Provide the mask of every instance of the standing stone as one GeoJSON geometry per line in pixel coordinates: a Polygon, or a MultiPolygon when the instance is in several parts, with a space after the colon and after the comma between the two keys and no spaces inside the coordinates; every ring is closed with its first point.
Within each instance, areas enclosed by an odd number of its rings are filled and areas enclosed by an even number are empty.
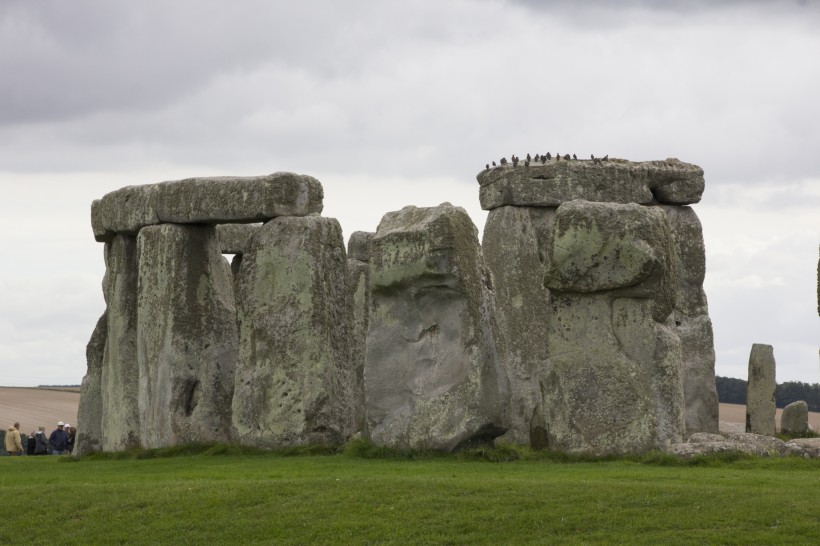
{"type": "Polygon", "coordinates": [[[231,404],[238,347],[238,335],[231,272],[222,255],[214,226],[164,224],[142,228],[138,237],[139,267],[138,338],[140,432],[143,447],[154,448],[189,443],[225,442],[231,440],[231,404]]]}
{"type": "Polygon", "coordinates": [[[139,373],[137,354],[137,285],[138,275],[136,238],[125,235],[115,235],[105,246],[106,274],[102,285],[107,306],[107,331],[101,376],[102,408],[102,451],[119,451],[140,446],[138,397],[139,373]]]}
{"type": "Polygon", "coordinates": [[[701,224],[692,207],[662,206],[670,225],[677,273],[676,302],[673,317],[677,333],[681,340],[683,360],[684,394],[686,406],[686,428],[688,433],[701,432],[718,433],[719,409],[714,370],[715,358],[712,325],[709,317],[706,296],[703,286],[705,274],[705,251],[701,224]]]}
{"type": "Polygon", "coordinates": [[[80,455],[100,451],[102,447],[102,402],[101,381],[107,331],[107,312],[104,312],[98,321],[86,348],[87,372],[82,381],[78,414],[77,437],[73,454],[80,455]]]}
{"type": "Polygon", "coordinates": [[[348,246],[348,276],[347,293],[348,301],[351,306],[351,362],[353,373],[353,401],[355,432],[364,432],[366,427],[365,416],[364,366],[366,342],[369,320],[370,298],[370,268],[369,264],[372,240],[375,234],[361,231],[357,231],[351,234],[348,246]]]}
{"type": "Polygon", "coordinates": [[[774,436],[776,432],[775,420],[776,410],[775,402],[776,380],[776,367],[772,346],[763,344],[753,344],[750,355],[748,371],[746,418],[746,432],[770,436],[774,436]]]}
{"type": "Polygon", "coordinates": [[[549,448],[599,454],[644,451],[680,441],[684,431],[684,407],[680,339],[667,322],[675,301],[676,272],[672,252],[672,241],[666,217],[660,209],[630,204],[624,205],[572,201],[559,206],[548,247],[548,267],[544,282],[550,290],[549,357],[542,383],[549,448]]]}
{"type": "Polygon", "coordinates": [[[349,304],[346,297],[347,262],[341,228],[337,220],[316,216],[275,218],[257,230],[241,263],[236,280],[240,344],[233,402],[233,423],[241,444],[270,448],[313,443],[337,444],[343,442],[352,431],[353,426],[349,304]]]}
{"type": "Polygon", "coordinates": [[[451,451],[460,447],[491,441],[506,431],[509,390],[506,373],[498,361],[493,333],[494,304],[492,300],[490,276],[484,265],[475,227],[464,210],[446,203],[432,208],[406,207],[383,217],[372,243],[371,268],[371,300],[364,375],[367,400],[366,411],[370,437],[376,443],[396,446],[451,451]]]}
{"type": "Polygon", "coordinates": [[[496,339],[500,361],[504,363],[509,375],[510,385],[510,425],[502,440],[538,448],[546,447],[546,434],[539,382],[548,356],[547,338],[549,317],[549,292],[544,285],[545,259],[543,236],[539,237],[539,231],[550,230],[556,209],[504,206],[490,210],[484,231],[482,248],[486,263],[493,276],[497,320],[496,339]]]}
{"type": "Polygon", "coordinates": [[[781,433],[798,434],[804,433],[808,431],[808,404],[804,401],[796,401],[787,405],[784,409],[781,416],[781,424],[780,429],[781,433]]]}

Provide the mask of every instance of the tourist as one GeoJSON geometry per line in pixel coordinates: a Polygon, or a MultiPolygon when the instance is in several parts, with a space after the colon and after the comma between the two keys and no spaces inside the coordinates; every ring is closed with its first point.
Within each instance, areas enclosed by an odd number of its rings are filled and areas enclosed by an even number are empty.
{"type": "Polygon", "coordinates": [[[21,437],[19,432],[20,422],[15,422],[14,424],[8,427],[5,437],[5,449],[10,456],[14,456],[21,455],[23,451],[23,447],[21,441],[21,437]]]}
{"type": "Polygon", "coordinates": [[[65,422],[59,421],[56,429],[52,432],[49,438],[50,452],[54,455],[62,455],[67,453],[67,436],[64,430],[65,422]]]}
{"type": "Polygon", "coordinates": [[[34,451],[36,447],[36,440],[34,436],[35,434],[33,431],[27,438],[26,451],[26,455],[30,456],[34,454],[34,451]]]}
{"type": "Polygon", "coordinates": [[[73,453],[75,443],[76,433],[76,428],[71,426],[67,422],[64,428],[67,437],[66,448],[69,454],[73,453]]]}
{"type": "Polygon", "coordinates": [[[49,451],[48,442],[45,435],[45,426],[39,426],[37,431],[33,435],[35,439],[36,445],[34,451],[34,455],[47,455],[49,451]]]}

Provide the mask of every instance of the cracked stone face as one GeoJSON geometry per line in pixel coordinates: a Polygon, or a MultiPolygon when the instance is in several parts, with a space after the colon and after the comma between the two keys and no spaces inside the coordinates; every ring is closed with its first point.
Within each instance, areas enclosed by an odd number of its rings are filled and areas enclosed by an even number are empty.
{"type": "Polygon", "coordinates": [[[509,394],[506,375],[498,364],[491,325],[492,317],[487,272],[483,266],[475,228],[464,211],[449,204],[431,208],[408,207],[384,217],[372,242],[371,267],[371,307],[364,375],[367,396],[366,411],[370,436],[375,442],[393,445],[449,450],[471,443],[490,440],[506,431],[505,410],[509,394]]]}

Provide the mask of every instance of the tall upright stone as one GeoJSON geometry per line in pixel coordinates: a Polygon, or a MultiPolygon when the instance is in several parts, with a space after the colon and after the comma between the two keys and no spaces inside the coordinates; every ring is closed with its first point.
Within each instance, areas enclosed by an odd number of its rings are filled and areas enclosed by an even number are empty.
{"type": "Polygon", "coordinates": [[[231,271],[222,254],[214,226],[164,224],[142,228],[138,236],[139,274],[138,335],[140,437],[143,447],[152,448],[199,442],[225,442],[231,439],[231,404],[234,387],[234,374],[238,352],[238,333],[231,271]]]}
{"type": "MultiPolygon", "coordinates": [[[[547,401],[536,402],[542,392],[547,392],[547,362],[553,359],[552,337],[541,333],[553,327],[555,303],[551,287],[531,278],[533,274],[543,275],[551,268],[549,247],[557,209],[577,199],[597,203],[636,204],[665,210],[673,241],[671,248],[675,273],[666,280],[678,288],[673,294],[664,289],[664,299],[652,298],[653,329],[665,330],[658,339],[679,338],[681,361],[688,430],[717,431],[717,399],[714,381],[714,355],[711,324],[702,287],[704,264],[703,240],[699,221],[689,205],[700,201],[705,185],[701,167],[672,159],[661,161],[634,162],[611,158],[607,161],[582,160],[533,162],[525,167],[508,164],[484,170],[477,175],[482,208],[489,211],[483,242],[484,252],[495,281],[499,331],[499,348],[510,371],[512,388],[512,417],[507,439],[540,448],[548,443],[546,428],[538,420],[549,420],[547,401]],[[537,386],[536,401],[528,396],[533,390],[532,382],[537,386]],[[672,316],[660,316],[672,309],[672,316]]],[[[573,291],[562,290],[564,299],[573,291]]],[[[640,285],[646,287],[652,284],[641,280],[640,285]]],[[[602,272],[608,264],[597,264],[602,272]]],[[[677,433],[666,437],[673,442],[677,433]]]]}
{"type": "Polygon", "coordinates": [[[684,431],[684,410],[680,339],[667,320],[674,307],[677,280],[670,231],[665,215],[659,209],[632,204],[625,205],[570,201],[559,206],[548,247],[549,265],[544,282],[551,292],[548,336],[549,356],[542,384],[549,447],[554,449],[580,451],[598,454],[644,451],[681,441],[684,431]]]}
{"type": "Polygon", "coordinates": [[[475,227],[464,210],[446,203],[432,208],[407,207],[383,216],[372,243],[370,320],[367,341],[364,376],[367,395],[366,410],[370,437],[375,442],[388,445],[449,451],[464,446],[491,441],[506,431],[509,390],[506,373],[498,361],[493,330],[494,307],[489,274],[484,265],[475,227]]]}
{"type": "Polygon", "coordinates": [[[300,217],[280,217],[266,223],[254,233],[240,266],[236,279],[237,301],[240,341],[233,402],[233,422],[239,443],[270,448],[313,443],[342,443],[352,431],[353,425],[349,306],[347,302],[347,262],[341,228],[337,220],[315,216],[300,217]]]}
{"type": "Polygon", "coordinates": [[[86,348],[87,372],[82,381],[78,411],[77,436],[73,454],[82,455],[102,450],[102,414],[102,372],[105,353],[107,330],[107,310],[98,321],[86,348]]]}
{"type": "Polygon", "coordinates": [[[496,338],[500,361],[504,363],[509,375],[510,385],[510,405],[509,428],[502,439],[515,443],[540,448],[546,447],[546,433],[541,396],[540,382],[548,357],[549,291],[543,283],[546,266],[545,240],[550,231],[556,209],[527,207],[503,206],[490,211],[485,225],[482,248],[487,267],[493,272],[497,321],[496,338]]]}
{"type": "Polygon", "coordinates": [[[776,387],[776,366],[772,345],[758,344],[753,344],[749,358],[747,392],[746,419],[746,432],[770,436],[774,436],[776,432],[776,425],[775,421],[776,409],[775,395],[776,387]]]}
{"type": "Polygon", "coordinates": [[[719,409],[714,370],[715,362],[714,344],[711,320],[709,316],[706,296],[703,286],[705,275],[705,250],[701,224],[694,210],[687,206],[668,206],[662,206],[670,225],[677,272],[676,304],[673,314],[674,324],[682,346],[686,428],[688,433],[699,432],[718,433],[719,409]]]}
{"type": "Polygon", "coordinates": [[[106,273],[103,283],[103,290],[107,307],[107,328],[104,354],[100,380],[102,397],[102,451],[119,451],[140,446],[138,396],[139,370],[137,355],[137,294],[138,274],[136,237],[117,234],[105,246],[106,273]]]}
{"type": "Polygon", "coordinates": [[[350,314],[351,318],[351,364],[353,372],[353,392],[354,428],[356,432],[364,432],[366,427],[365,414],[364,368],[366,341],[369,321],[370,299],[370,262],[371,246],[374,233],[356,231],[351,234],[348,245],[348,258],[347,293],[348,301],[351,306],[350,314]]]}

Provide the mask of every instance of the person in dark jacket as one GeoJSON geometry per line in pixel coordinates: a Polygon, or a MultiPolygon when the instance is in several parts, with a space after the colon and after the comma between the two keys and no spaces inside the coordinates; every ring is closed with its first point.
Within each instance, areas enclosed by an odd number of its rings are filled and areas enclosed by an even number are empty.
{"type": "Polygon", "coordinates": [[[57,429],[53,431],[49,437],[50,452],[54,455],[61,455],[67,453],[67,436],[64,430],[64,422],[60,421],[57,425],[57,429]]]}
{"type": "Polygon", "coordinates": [[[26,446],[26,454],[30,456],[34,454],[34,452],[36,445],[36,440],[34,437],[35,432],[33,432],[28,436],[26,446]]]}
{"type": "Polygon", "coordinates": [[[71,426],[67,422],[64,428],[67,437],[66,448],[69,454],[73,453],[75,443],[76,433],[76,428],[71,426]]]}
{"type": "Polygon", "coordinates": [[[34,455],[47,455],[49,451],[48,441],[45,434],[45,427],[39,426],[39,430],[33,435],[35,439],[36,445],[34,451],[34,455]]]}

